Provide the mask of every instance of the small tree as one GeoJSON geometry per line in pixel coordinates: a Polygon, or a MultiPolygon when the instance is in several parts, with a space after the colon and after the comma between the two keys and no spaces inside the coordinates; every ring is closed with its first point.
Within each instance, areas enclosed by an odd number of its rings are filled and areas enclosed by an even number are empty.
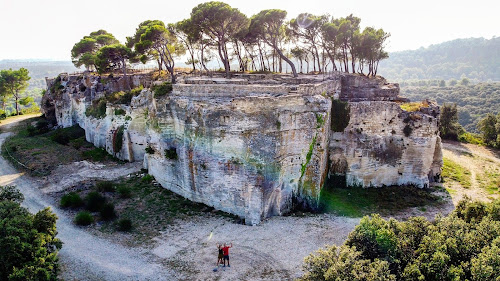
{"type": "Polygon", "coordinates": [[[233,38],[243,29],[248,28],[249,22],[247,17],[237,9],[225,3],[216,1],[212,1],[210,2],[202,3],[192,9],[191,16],[192,22],[199,28],[200,32],[204,34],[212,40],[216,44],[220,58],[224,66],[226,74],[226,77],[230,77],[230,59],[227,44],[233,38]]]}
{"type": "Polygon", "coordinates": [[[285,35],[285,28],[284,21],[286,17],[287,12],[283,10],[273,9],[271,10],[264,10],[255,15],[251,18],[250,31],[251,33],[256,35],[264,42],[270,47],[274,49],[282,59],[286,61],[290,66],[292,70],[294,77],[298,77],[298,75],[295,66],[290,59],[286,57],[283,53],[280,46],[284,39],[285,35]]]}
{"type": "Polygon", "coordinates": [[[458,140],[458,136],[463,132],[463,128],[461,126],[458,122],[458,112],[456,104],[444,104],[441,108],[441,115],[439,127],[440,133],[441,138],[445,139],[458,140]]]}
{"type": "Polygon", "coordinates": [[[184,50],[181,45],[177,42],[177,38],[172,33],[168,31],[163,22],[159,21],[150,21],[146,23],[142,23],[138,29],[141,34],[139,39],[134,47],[137,54],[144,54],[153,52],[158,55],[160,60],[165,66],[171,75],[173,84],[176,80],[176,78],[174,69],[175,65],[174,57],[184,54],[184,50]]]}
{"type": "Polygon", "coordinates": [[[116,69],[122,69],[124,77],[127,75],[126,70],[126,64],[129,59],[133,56],[132,52],[129,48],[122,44],[115,44],[102,47],[98,52],[96,56],[96,65],[100,73],[116,69]]]}
{"type": "Polygon", "coordinates": [[[488,113],[486,117],[480,120],[477,127],[482,134],[483,139],[487,144],[491,146],[495,146],[496,145],[498,136],[497,125],[498,120],[497,119],[492,113],[488,113]]]}
{"type": "Polygon", "coordinates": [[[100,30],[90,33],[90,36],[85,36],[78,42],[74,45],[71,51],[71,56],[73,64],[77,67],[85,66],[87,70],[96,69],[96,55],[100,48],[108,45],[117,44],[120,42],[111,34],[104,30],[100,30]]]}
{"type": "Polygon", "coordinates": [[[19,70],[11,70],[13,69],[5,70],[0,70],[0,79],[2,86],[5,90],[9,96],[13,96],[15,100],[16,115],[19,115],[19,101],[21,93],[29,86],[28,82],[31,78],[28,70],[24,68],[20,68],[19,70]]]}

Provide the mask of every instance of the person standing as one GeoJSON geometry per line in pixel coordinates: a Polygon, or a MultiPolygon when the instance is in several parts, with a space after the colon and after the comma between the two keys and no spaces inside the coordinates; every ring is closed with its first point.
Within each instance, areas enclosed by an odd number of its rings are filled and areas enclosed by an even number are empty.
{"type": "Polygon", "coordinates": [[[216,266],[217,267],[221,264],[223,263],[223,252],[222,245],[217,243],[216,246],[217,244],[218,252],[218,258],[216,266]]]}
{"type": "Polygon", "coordinates": [[[224,266],[225,268],[226,263],[226,259],[227,261],[228,267],[230,267],[229,256],[229,248],[233,247],[231,242],[229,247],[226,243],[224,243],[224,247],[222,247],[223,254],[223,258],[224,266]]]}

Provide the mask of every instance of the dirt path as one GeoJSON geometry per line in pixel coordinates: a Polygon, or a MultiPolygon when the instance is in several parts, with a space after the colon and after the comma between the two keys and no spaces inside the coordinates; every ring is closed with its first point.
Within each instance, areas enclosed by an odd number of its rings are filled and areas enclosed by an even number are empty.
{"type": "Polygon", "coordinates": [[[471,144],[464,144],[457,142],[452,142],[448,141],[443,143],[443,157],[449,159],[467,169],[470,173],[471,188],[464,188],[457,182],[451,182],[443,184],[451,191],[453,203],[456,203],[465,196],[467,196],[473,199],[490,201],[489,200],[499,197],[499,192],[494,193],[490,192],[484,188],[485,182],[493,180],[491,175],[485,174],[485,172],[494,171],[500,172],[500,158],[496,151],[485,147],[471,144]]]}
{"type": "MultiPolygon", "coordinates": [[[[39,190],[36,181],[17,171],[4,159],[0,156],[0,185],[16,185],[25,196],[23,204],[31,212],[35,212],[46,207],[51,207],[59,218],[57,222],[58,236],[64,243],[60,255],[63,272],[61,277],[65,280],[174,280],[173,274],[169,271],[144,250],[127,248],[90,234],[82,228],[74,226],[71,218],[66,217],[64,213],[53,205],[51,198],[46,196],[39,190]]],[[[0,138],[0,146],[1,146],[10,133],[1,133],[0,138]]],[[[12,124],[17,121],[30,118],[28,116],[4,124],[12,124]]],[[[8,125],[2,128],[8,130],[8,125]]]]}

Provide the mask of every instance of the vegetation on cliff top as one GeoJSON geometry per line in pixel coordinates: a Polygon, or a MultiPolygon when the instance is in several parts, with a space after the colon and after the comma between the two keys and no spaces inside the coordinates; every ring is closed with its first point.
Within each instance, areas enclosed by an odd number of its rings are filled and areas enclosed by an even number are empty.
{"type": "Polygon", "coordinates": [[[104,30],[93,32],[76,43],[72,50],[72,58],[75,66],[84,66],[89,70],[94,69],[101,72],[121,68],[126,76],[125,65],[129,62],[139,62],[157,61],[159,70],[166,68],[175,84],[175,60],[187,52],[190,58],[188,63],[192,65],[193,71],[198,67],[208,71],[206,64],[217,55],[224,68],[227,78],[230,74],[232,61],[236,60],[240,71],[282,72],[284,63],[291,68],[294,76],[303,71],[303,62],[306,62],[308,72],[310,63],[314,72],[325,72],[331,70],[365,74],[372,77],[377,74],[379,62],[389,56],[384,49],[385,42],[390,35],[383,30],[370,27],[360,30],[361,19],[352,15],[340,18],[324,15],[319,16],[303,12],[289,21],[286,20],[287,12],[279,9],[264,10],[249,18],[238,10],[223,2],[212,1],[200,4],[193,8],[189,18],[173,24],[167,24],[158,20],[147,20],[139,24],[134,34],[127,38],[126,45],[121,45],[113,35],[104,30]],[[300,71],[296,69],[293,58],[300,61],[300,71]],[[288,48],[294,50],[289,53],[288,48]]]}

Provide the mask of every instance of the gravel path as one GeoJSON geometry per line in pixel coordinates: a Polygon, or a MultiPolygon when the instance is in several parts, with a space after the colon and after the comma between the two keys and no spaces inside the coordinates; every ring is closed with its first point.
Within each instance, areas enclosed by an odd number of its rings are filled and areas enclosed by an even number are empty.
{"type": "MultiPolygon", "coordinates": [[[[151,256],[145,250],[128,248],[90,234],[83,229],[74,225],[71,218],[66,217],[64,213],[52,204],[52,199],[43,194],[38,188],[36,181],[15,170],[4,158],[0,156],[0,185],[16,185],[25,196],[24,206],[34,213],[46,207],[51,207],[59,218],[57,222],[58,236],[64,244],[60,254],[62,273],[60,277],[66,280],[174,280],[173,274],[151,256]]],[[[0,138],[0,146],[1,146],[10,133],[1,133],[0,138]]],[[[2,129],[8,128],[3,123],[2,129]]]]}

